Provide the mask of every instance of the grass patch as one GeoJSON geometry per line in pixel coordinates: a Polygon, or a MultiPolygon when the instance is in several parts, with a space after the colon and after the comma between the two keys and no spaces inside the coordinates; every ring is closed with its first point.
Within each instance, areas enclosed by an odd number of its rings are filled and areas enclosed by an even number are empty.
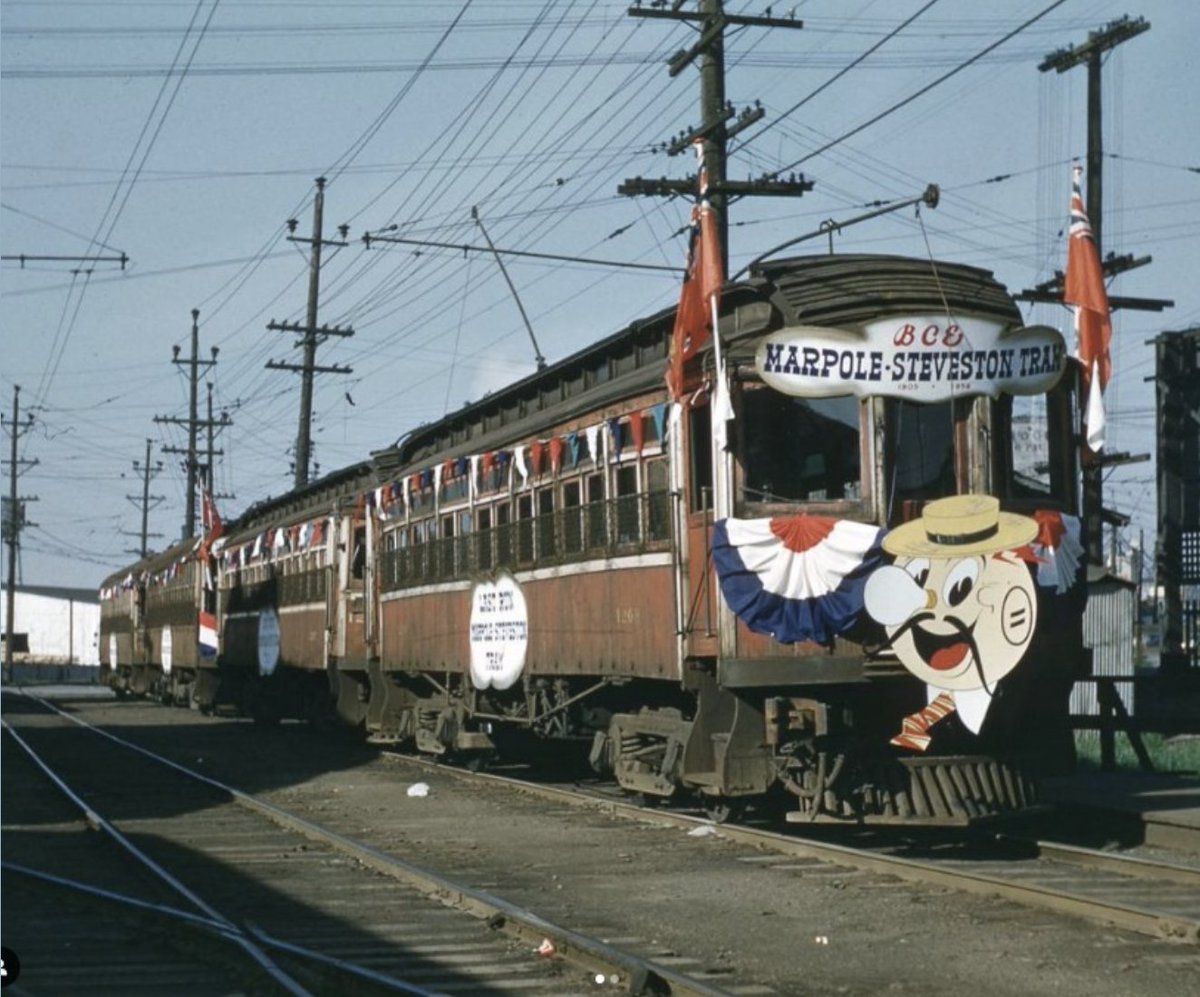
{"type": "MultiPolygon", "coordinates": [[[[1152,733],[1142,733],[1142,740],[1157,772],[1161,773],[1196,776],[1200,774],[1200,735],[1183,735],[1169,736],[1152,733]]],[[[1101,756],[1100,741],[1100,732],[1095,730],[1080,730],[1074,732],[1077,757],[1080,767],[1099,769],[1101,756]]],[[[1117,771],[1140,771],[1138,760],[1127,736],[1118,732],[1115,737],[1115,758],[1117,771]]]]}

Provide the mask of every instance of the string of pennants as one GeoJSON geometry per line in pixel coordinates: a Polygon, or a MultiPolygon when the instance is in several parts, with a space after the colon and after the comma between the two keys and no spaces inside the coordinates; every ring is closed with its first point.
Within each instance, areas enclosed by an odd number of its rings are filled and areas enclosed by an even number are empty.
{"type": "Polygon", "coordinates": [[[268,528],[252,540],[223,550],[220,540],[215,546],[215,550],[227,569],[244,566],[255,560],[277,556],[281,553],[298,553],[318,548],[323,545],[332,531],[332,521],[330,517],[321,517],[314,520],[286,527],[268,528]]]}
{"type": "Polygon", "coordinates": [[[545,475],[557,476],[564,468],[575,468],[585,459],[598,466],[602,459],[620,460],[627,447],[640,455],[646,446],[646,419],[652,420],[658,442],[666,438],[668,406],[664,402],[633,414],[626,423],[618,417],[545,440],[540,439],[514,447],[453,458],[430,466],[375,489],[364,498],[366,506],[375,509],[380,518],[389,519],[394,506],[402,503],[408,512],[415,498],[429,491],[438,496],[451,483],[465,483],[473,490],[478,488],[480,478],[498,473],[501,481],[508,481],[509,475],[520,476],[520,489],[545,475]]]}
{"type": "MultiPolygon", "coordinates": [[[[521,489],[548,473],[555,477],[564,468],[574,468],[587,459],[598,467],[602,459],[620,460],[628,447],[640,455],[646,446],[646,419],[652,420],[658,442],[667,438],[668,406],[662,402],[631,415],[626,423],[620,416],[546,440],[538,439],[524,445],[446,460],[372,491],[359,498],[365,507],[374,508],[381,519],[390,518],[389,509],[402,502],[408,510],[415,496],[431,491],[439,496],[446,485],[467,479],[472,490],[478,486],[480,476],[499,472],[501,480],[507,480],[509,474],[519,475],[521,489]]],[[[235,546],[226,546],[224,537],[217,538],[209,548],[229,570],[268,557],[311,550],[323,544],[333,528],[330,517],[324,517],[287,527],[268,528],[252,540],[235,546]]],[[[128,574],[120,583],[100,589],[100,599],[111,599],[142,584],[153,586],[165,584],[182,574],[186,562],[194,558],[195,551],[181,556],[157,573],[128,574]]]]}

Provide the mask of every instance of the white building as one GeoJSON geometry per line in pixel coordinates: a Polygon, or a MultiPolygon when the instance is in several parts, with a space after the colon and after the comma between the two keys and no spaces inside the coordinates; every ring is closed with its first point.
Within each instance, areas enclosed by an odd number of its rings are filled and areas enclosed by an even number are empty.
{"type": "MultiPolygon", "coordinates": [[[[99,651],[100,604],[97,590],[25,585],[15,587],[14,665],[99,666],[99,651]]],[[[7,643],[9,631],[7,616],[7,590],[0,586],[0,628],[7,643]]]]}

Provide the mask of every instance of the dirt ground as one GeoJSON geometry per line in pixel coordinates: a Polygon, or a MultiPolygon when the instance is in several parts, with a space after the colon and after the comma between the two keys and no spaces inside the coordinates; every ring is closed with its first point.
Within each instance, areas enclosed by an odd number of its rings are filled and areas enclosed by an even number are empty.
{"type": "Polygon", "coordinates": [[[740,984],[750,979],[780,994],[801,995],[1060,995],[1084,997],[1200,994],[1200,946],[1159,940],[984,897],[909,884],[887,877],[758,852],[713,835],[695,836],[586,810],[549,804],[499,788],[471,786],[449,771],[423,769],[379,757],[378,751],[344,736],[319,735],[299,724],[265,728],[147,704],[87,700],[71,706],[82,715],[180,761],[411,861],[530,909],[553,923],[599,935],[670,961],[674,955],[712,969],[728,969],[740,984]],[[409,796],[406,791],[416,781],[428,784],[428,796],[409,796]]]}

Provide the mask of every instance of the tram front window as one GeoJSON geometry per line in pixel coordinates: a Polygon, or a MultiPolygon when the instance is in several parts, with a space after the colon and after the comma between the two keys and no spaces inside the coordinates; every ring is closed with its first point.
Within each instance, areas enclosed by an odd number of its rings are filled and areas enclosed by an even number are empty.
{"type": "Polygon", "coordinates": [[[850,396],[818,399],[804,399],[782,395],[770,390],[749,390],[743,395],[745,418],[745,497],[749,502],[857,500],[861,494],[860,443],[860,403],[850,396]]]}
{"type": "Polygon", "coordinates": [[[924,501],[957,493],[954,462],[954,416],[952,402],[921,404],[889,399],[887,406],[887,417],[890,457],[888,491],[893,507],[898,508],[906,501],[924,501]]]}

